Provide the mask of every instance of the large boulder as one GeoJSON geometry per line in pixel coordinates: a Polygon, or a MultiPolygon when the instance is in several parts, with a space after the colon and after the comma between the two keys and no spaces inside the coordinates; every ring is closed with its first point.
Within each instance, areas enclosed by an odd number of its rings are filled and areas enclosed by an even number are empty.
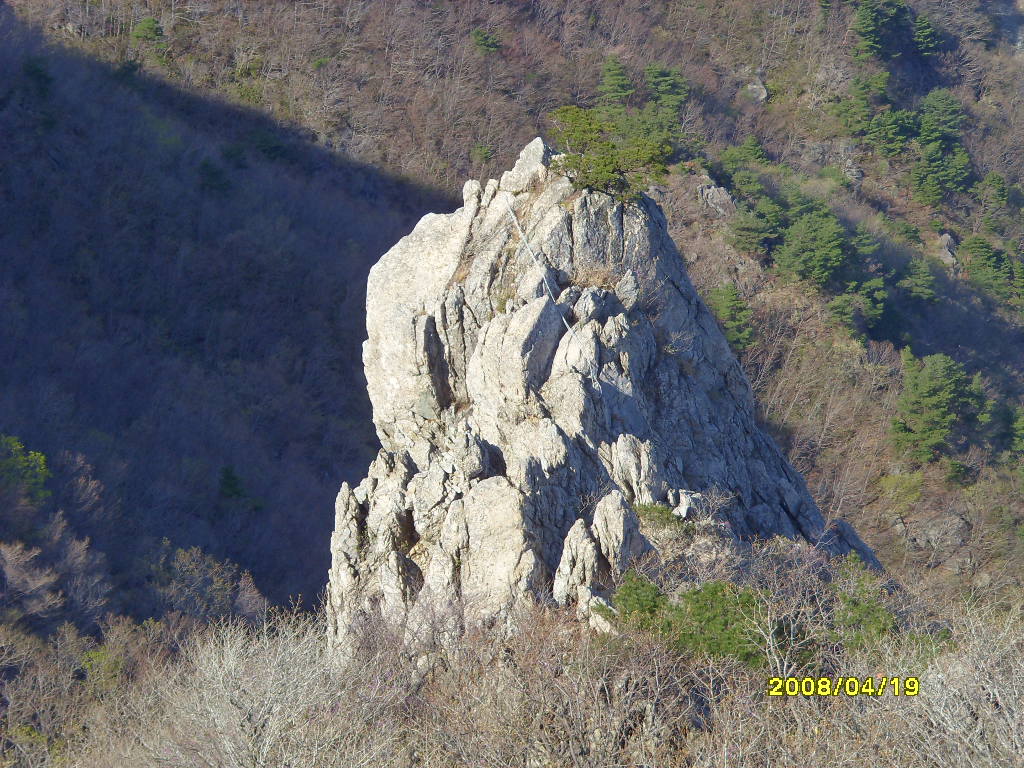
{"type": "Polygon", "coordinates": [[[449,215],[429,215],[377,262],[369,275],[364,365],[381,451],[356,489],[344,484],[338,496],[328,599],[331,643],[343,650],[364,619],[382,619],[416,639],[424,632],[457,631],[467,622],[504,622],[523,600],[557,601],[590,618],[594,604],[605,601],[614,579],[651,548],[639,527],[636,505],[656,504],[697,510],[704,493],[733,498],[724,520],[738,538],[779,535],[805,538],[837,554],[856,549],[869,561],[874,557],[847,525],[827,526],[800,477],[756,422],[752,389],[712,315],[693,290],[660,209],[647,198],[626,206],[599,192],[579,192],[550,168],[551,152],[538,138],[525,148],[514,168],[496,181],[466,183],[463,208],[449,215]]]}

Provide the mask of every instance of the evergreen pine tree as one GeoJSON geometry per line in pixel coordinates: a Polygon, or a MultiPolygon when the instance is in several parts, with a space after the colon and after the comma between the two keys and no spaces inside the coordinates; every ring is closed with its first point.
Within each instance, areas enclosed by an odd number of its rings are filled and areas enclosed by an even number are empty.
{"type": "Polygon", "coordinates": [[[931,205],[940,205],[950,193],[965,191],[970,175],[970,159],[963,145],[956,144],[948,153],[941,142],[935,142],[921,146],[921,159],[911,170],[911,179],[915,197],[923,203],[931,205]]]}
{"type": "Polygon", "coordinates": [[[1024,406],[1016,408],[1014,423],[1013,421],[1011,450],[1020,454],[1024,454],[1024,406]]]}
{"type": "Polygon", "coordinates": [[[853,250],[856,254],[861,262],[865,261],[874,255],[879,249],[880,245],[874,235],[862,221],[855,228],[854,234],[850,240],[850,244],[853,250]]]}
{"type": "Polygon", "coordinates": [[[603,62],[601,82],[598,87],[599,96],[599,104],[603,107],[614,112],[624,109],[629,98],[635,91],[633,84],[621,61],[616,56],[608,56],[603,62]]]}
{"type": "Polygon", "coordinates": [[[779,236],[782,219],[782,208],[768,197],[761,197],[753,210],[744,207],[732,219],[727,236],[728,243],[741,252],[754,255],[765,255],[779,236]]]}
{"type": "Polygon", "coordinates": [[[917,119],[913,112],[906,110],[885,109],[872,118],[866,130],[866,137],[871,146],[883,155],[889,157],[897,156],[906,148],[909,142],[917,134],[917,119]]]}
{"type": "Polygon", "coordinates": [[[927,261],[921,257],[915,257],[910,261],[905,276],[897,283],[897,287],[904,291],[911,297],[920,301],[931,302],[936,300],[937,296],[934,288],[935,284],[935,277],[927,261]]]}
{"type": "Polygon", "coordinates": [[[730,175],[743,168],[768,163],[768,158],[756,137],[748,136],[741,144],[729,147],[722,151],[719,157],[719,161],[724,171],[730,175]]]}
{"type": "Polygon", "coordinates": [[[754,331],[750,323],[752,311],[739,293],[735,285],[728,283],[712,290],[709,296],[708,303],[722,326],[727,339],[734,350],[741,351],[745,349],[752,343],[754,336],[754,331]]]}
{"type": "Polygon", "coordinates": [[[907,452],[915,461],[924,462],[935,460],[947,446],[955,426],[971,403],[968,380],[962,366],[943,354],[930,355],[918,361],[906,347],[901,353],[904,369],[904,390],[897,403],[897,415],[892,424],[894,444],[907,452]]]}
{"type": "Polygon", "coordinates": [[[949,149],[952,144],[959,142],[961,129],[966,118],[961,102],[947,89],[932,89],[922,100],[919,109],[920,115],[919,140],[923,145],[938,143],[945,149],[949,149]]]}
{"type": "Polygon", "coordinates": [[[923,15],[918,15],[914,21],[914,33],[913,38],[915,46],[919,54],[923,56],[932,56],[936,54],[942,45],[942,39],[940,34],[929,18],[923,15]]]}
{"type": "Polygon", "coordinates": [[[967,268],[971,281],[980,288],[999,298],[1006,299],[1010,297],[1013,284],[1013,273],[1010,261],[982,236],[975,235],[965,239],[960,247],[959,252],[967,263],[967,268]]]}
{"type": "Polygon", "coordinates": [[[775,252],[776,265],[782,270],[812,282],[822,287],[835,278],[846,263],[844,244],[844,230],[833,214],[820,211],[813,211],[799,217],[786,229],[783,243],[775,252]]]}

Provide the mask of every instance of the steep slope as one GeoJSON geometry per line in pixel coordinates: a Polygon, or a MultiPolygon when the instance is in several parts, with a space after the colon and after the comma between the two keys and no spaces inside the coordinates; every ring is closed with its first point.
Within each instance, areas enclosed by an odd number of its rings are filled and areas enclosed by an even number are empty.
{"type": "MultiPolygon", "coordinates": [[[[178,552],[194,548],[252,571],[260,588],[282,603],[299,594],[316,600],[328,565],[325,541],[331,529],[330,503],[343,477],[358,478],[376,449],[358,357],[363,334],[363,285],[369,266],[425,212],[449,205],[425,190],[311,145],[304,135],[254,113],[47,45],[0,6],[0,259],[0,434],[18,436],[28,449],[46,454],[69,531],[105,554],[114,574],[116,608],[141,617],[163,613],[168,601],[155,596],[178,552]],[[72,467],[89,466],[103,501],[86,510],[73,499],[72,467]]],[[[208,568],[185,582],[208,584],[220,578],[208,568]]],[[[48,509],[29,527],[44,528],[48,509]]]]}
{"type": "Polygon", "coordinates": [[[371,269],[367,293],[368,338],[362,354],[381,450],[359,487],[343,485],[338,497],[329,590],[330,637],[340,647],[362,618],[378,612],[414,633],[458,605],[475,621],[505,617],[525,595],[577,604],[584,616],[622,570],[651,547],[638,529],[637,505],[673,506],[679,516],[697,512],[705,492],[732,498],[720,513],[739,537],[782,535],[819,542],[829,551],[871,554],[845,523],[827,526],[801,479],[755,421],[752,390],[716,323],[690,284],[659,208],[647,198],[626,206],[599,192],[576,192],[565,178],[550,170],[551,153],[539,138],[528,145],[511,171],[485,185],[466,183],[463,207],[451,215],[428,215],[371,269]]]}

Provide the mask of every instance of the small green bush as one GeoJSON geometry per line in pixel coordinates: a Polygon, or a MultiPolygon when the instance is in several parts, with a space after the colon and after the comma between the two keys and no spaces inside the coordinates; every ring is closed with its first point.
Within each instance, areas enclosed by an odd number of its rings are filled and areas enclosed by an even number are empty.
{"type": "Polygon", "coordinates": [[[654,525],[663,526],[672,526],[682,524],[682,520],[672,513],[672,509],[668,505],[653,503],[655,504],[635,504],[634,508],[638,516],[643,522],[654,525]]]}
{"type": "Polygon", "coordinates": [[[836,278],[841,270],[846,266],[845,231],[833,213],[821,211],[812,211],[797,218],[785,231],[783,244],[775,251],[775,263],[779,269],[822,287],[836,278]]]}
{"type": "Polygon", "coordinates": [[[491,160],[494,156],[494,152],[493,148],[485,144],[477,143],[470,149],[470,160],[476,165],[481,165],[491,160]]]}
{"type": "Polygon", "coordinates": [[[752,210],[743,206],[731,220],[726,235],[727,242],[742,253],[760,256],[766,255],[781,237],[783,209],[769,197],[762,196],[752,210]]]}
{"type": "Polygon", "coordinates": [[[743,351],[753,343],[754,337],[754,329],[751,323],[753,313],[747,303],[740,295],[734,284],[728,283],[712,290],[708,297],[708,303],[722,327],[727,339],[735,351],[743,351]]]}
{"type": "Polygon", "coordinates": [[[896,618],[881,599],[881,587],[878,576],[869,571],[857,554],[851,554],[845,558],[839,569],[838,588],[838,604],[834,617],[836,638],[849,650],[858,650],[877,646],[881,640],[898,629],[896,618]]]}
{"type": "Polygon", "coordinates": [[[494,33],[481,29],[474,29],[471,33],[471,39],[477,51],[481,54],[486,56],[494,53],[500,50],[502,46],[500,38],[494,33]]]}
{"type": "Polygon", "coordinates": [[[600,110],[566,106],[550,112],[553,129],[552,134],[556,144],[566,151],[556,160],[555,169],[567,176],[577,189],[590,189],[604,192],[625,203],[637,199],[652,179],[662,178],[666,172],[666,163],[672,151],[671,146],[639,130],[633,130],[628,123],[617,123],[602,115],[600,110]]]}
{"type": "Polygon", "coordinates": [[[158,40],[163,37],[163,31],[157,19],[153,17],[145,17],[138,22],[132,30],[131,36],[134,40],[139,41],[153,42],[158,40]]]}
{"type": "Polygon", "coordinates": [[[0,435],[0,484],[9,487],[20,487],[25,496],[34,504],[43,503],[51,495],[45,486],[51,475],[45,455],[35,451],[26,451],[21,441],[15,436],[0,435]]]}
{"type": "Polygon", "coordinates": [[[652,582],[630,570],[613,597],[613,603],[622,621],[659,633],[679,651],[721,657],[733,657],[752,667],[762,666],[765,661],[752,620],[755,612],[757,596],[751,591],[724,581],[711,581],[683,594],[677,603],[671,603],[652,582]]]}
{"type": "Polygon", "coordinates": [[[756,137],[748,136],[741,144],[729,147],[722,151],[719,157],[719,162],[724,172],[731,176],[741,169],[765,164],[769,161],[767,156],[756,137]]]}
{"type": "Polygon", "coordinates": [[[896,286],[912,298],[926,302],[933,302],[937,300],[935,289],[936,278],[927,260],[921,257],[916,257],[911,260],[903,277],[897,282],[896,286]]]}
{"type": "Polygon", "coordinates": [[[241,480],[236,473],[233,467],[229,466],[224,466],[221,470],[219,484],[219,496],[224,499],[235,499],[244,498],[246,494],[242,485],[241,480]]]}

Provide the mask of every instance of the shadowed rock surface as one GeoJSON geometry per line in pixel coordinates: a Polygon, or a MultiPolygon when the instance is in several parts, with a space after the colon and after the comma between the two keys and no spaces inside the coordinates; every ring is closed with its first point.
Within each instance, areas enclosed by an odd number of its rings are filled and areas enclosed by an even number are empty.
{"type": "Polygon", "coordinates": [[[526,147],[515,166],[499,180],[464,185],[464,207],[449,215],[428,215],[372,268],[368,284],[364,364],[381,450],[358,488],[343,485],[337,499],[328,600],[331,643],[342,648],[361,619],[378,612],[413,638],[445,615],[453,632],[463,620],[490,622],[508,618],[521,599],[554,600],[589,616],[595,601],[605,601],[612,577],[652,546],[641,533],[634,505],[662,503],[684,515],[701,491],[734,497],[722,517],[738,538],[779,535],[807,539],[836,554],[856,549],[870,562],[875,558],[845,522],[828,527],[801,478],[755,421],[752,390],[717,324],[692,287],[659,208],[648,199],[624,207],[603,193],[575,191],[567,180],[549,169],[551,153],[539,138],[526,147]]]}

